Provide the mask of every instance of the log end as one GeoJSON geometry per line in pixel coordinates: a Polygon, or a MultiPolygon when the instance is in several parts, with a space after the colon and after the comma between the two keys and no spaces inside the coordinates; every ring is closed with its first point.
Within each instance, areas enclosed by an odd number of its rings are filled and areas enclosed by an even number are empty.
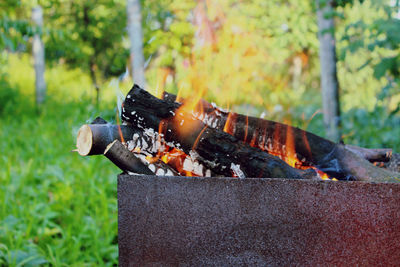
{"type": "Polygon", "coordinates": [[[78,153],[82,156],[88,156],[90,153],[93,143],[93,133],[89,125],[85,124],[79,130],[77,136],[77,142],[76,144],[78,153]]]}
{"type": "Polygon", "coordinates": [[[105,156],[110,149],[111,149],[114,144],[115,143],[119,141],[120,140],[114,140],[112,143],[108,144],[104,152],[104,154],[105,156]]]}

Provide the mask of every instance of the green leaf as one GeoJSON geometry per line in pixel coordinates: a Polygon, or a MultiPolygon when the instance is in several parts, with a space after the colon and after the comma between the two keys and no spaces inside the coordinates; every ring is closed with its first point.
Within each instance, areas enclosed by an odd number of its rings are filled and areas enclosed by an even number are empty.
{"type": "Polygon", "coordinates": [[[381,78],[390,70],[394,67],[396,66],[396,57],[391,57],[387,58],[383,58],[380,63],[377,64],[374,68],[374,72],[373,74],[376,79],[380,79],[381,78]]]}

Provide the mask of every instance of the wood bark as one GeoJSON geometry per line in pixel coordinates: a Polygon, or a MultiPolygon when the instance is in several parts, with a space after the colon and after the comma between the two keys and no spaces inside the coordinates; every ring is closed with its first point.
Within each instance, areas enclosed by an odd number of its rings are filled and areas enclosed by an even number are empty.
{"type": "Polygon", "coordinates": [[[332,5],[335,0],[316,0],[318,25],[319,31],[318,35],[320,46],[319,52],[321,73],[321,80],[322,98],[324,121],[326,130],[327,138],[335,142],[340,141],[340,130],[339,132],[340,120],[339,91],[339,85],[337,77],[336,60],[336,49],[334,33],[334,9],[332,5]]]}
{"type": "Polygon", "coordinates": [[[35,77],[35,81],[36,103],[38,107],[44,102],[46,94],[46,83],[44,78],[45,66],[45,55],[44,46],[43,42],[41,38],[41,34],[43,25],[43,12],[41,7],[37,6],[32,9],[32,20],[36,28],[36,32],[33,38],[32,49],[34,63],[35,77]]]}
{"type": "Polygon", "coordinates": [[[146,160],[146,155],[156,154],[150,145],[155,141],[146,137],[141,130],[136,130],[125,125],[113,125],[109,124],[102,118],[98,117],[90,124],[83,125],[80,129],[77,136],[77,151],[80,155],[85,156],[100,155],[105,154],[105,156],[109,155],[121,163],[114,163],[123,170],[143,174],[150,174],[147,172],[141,172],[141,165],[147,166],[147,168],[151,170],[154,175],[178,176],[179,174],[175,171],[173,167],[166,164],[156,157],[151,163],[146,160]],[[122,140],[131,142],[135,134],[137,135],[135,143],[142,150],[146,152],[146,154],[140,153],[133,153],[127,147],[126,149],[118,148],[119,144],[114,144],[115,147],[110,150],[106,155],[105,152],[110,144],[116,141],[121,142],[122,140]],[[134,165],[130,168],[136,168],[136,171],[125,167],[126,161],[138,161],[135,159],[118,159],[117,153],[121,152],[126,154],[125,150],[134,155],[142,163],[137,165],[139,166],[134,165]]]}
{"type": "Polygon", "coordinates": [[[132,139],[133,134],[135,133],[134,129],[129,127],[107,124],[85,124],[79,129],[77,137],[77,143],[78,153],[83,156],[96,155],[103,154],[107,146],[115,140],[122,141],[121,135],[126,138],[132,139]]]}
{"type": "MultiPolygon", "coordinates": [[[[307,166],[313,166],[328,174],[332,177],[342,180],[386,181],[390,181],[397,182],[400,174],[378,168],[363,158],[349,150],[343,145],[334,143],[331,141],[318,136],[295,127],[272,121],[265,120],[258,118],[225,111],[204,100],[200,100],[200,105],[202,110],[197,113],[199,118],[209,126],[221,130],[225,129],[236,138],[268,152],[274,154],[278,154],[288,152],[286,146],[289,142],[294,145],[294,149],[297,158],[307,166]]],[[[177,98],[172,94],[164,93],[163,98],[165,101],[172,102],[177,98]]],[[[363,149],[364,156],[371,157],[371,155],[366,156],[366,151],[363,149]]]]}
{"type": "Polygon", "coordinates": [[[391,149],[369,149],[351,145],[345,145],[346,149],[351,151],[361,157],[371,162],[385,162],[390,161],[391,158],[393,153],[391,149]]]}
{"type": "Polygon", "coordinates": [[[118,167],[122,170],[126,172],[131,172],[137,174],[154,175],[155,173],[150,170],[146,165],[142,163],[140,159],[135,156],[135,154],[130,151],[118,140],[114,140],[113,142],[109,144],[104,152],[104,155],[118,167]]]}
{"type": "Polygon", "coordinates": [[[201,121],[194,118],[191,114],[179,111],[180,104],[175,102],[170,102],[156,98],[147,92],[135,85],[128,94],[125,100],[121,118],[135,127],[146,129],[161,133],[163,138],[166,142],[173,143],[187,154],[192,155],[207,168],[208,168],[218,175],[231,176],[234,174],[239,177],[260,177],[283,178],[317,178],[317,174],[312,170],[305,171],[292,168],[283,161],[278,158],[251,146],[220,130],[209,127],[201,121]]]}
{"type": "Polygon", "coordinates": [[[133,81],[143,87],[145,87],[145,83],[144,63],[143,44],[142,21],[141,11],[140,0],[127,0],[127,15],[128,21],[127,25],[130,42],[130,52],[131,74],[133,81]]]}

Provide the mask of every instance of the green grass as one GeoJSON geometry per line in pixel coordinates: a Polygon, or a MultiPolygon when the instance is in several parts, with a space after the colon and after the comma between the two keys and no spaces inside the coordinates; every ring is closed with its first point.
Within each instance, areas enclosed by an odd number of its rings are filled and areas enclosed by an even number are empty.
{"type": "Polygon", "coordinates": [[[113,107],[109,105],[105,110],[112,110],[103,115],[89,101],[69,102],[49,98],[44,106],[41,113],[37,114],[30,97],[24,95],[21,90],[14,90],[3,81],[1,92],[12,92],[1,104],[3,108],[0,112],[0,151],[0,236],[0,266],[36,266],[40,264],[56,266],[108,266],[117,264],[117,207],[116,176],[120,171],[103,157],[84,158],[70,151],[75,147],[75,138],[78,128],[90,118],[101,115],[112,119],[113,107]]]}

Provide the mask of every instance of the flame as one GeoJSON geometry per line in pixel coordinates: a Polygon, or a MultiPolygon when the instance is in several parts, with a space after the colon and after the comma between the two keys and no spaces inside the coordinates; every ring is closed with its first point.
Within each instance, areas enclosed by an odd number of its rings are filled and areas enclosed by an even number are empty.
{"type": "Polygon", "coordinates": [[[205,126],[201,131],[197,137],[193,145],[192,150],[196,150],[195,149],[197,146],[201,136],[206,129],[207,129],[208,125],[205,125],[205,126]]]}
{"type": "Polygon", "coordinates": [[[225,123],[223,131],[229,134],[233,135],[234,133],[236,117],[237,117],[236,113],[229,112],[227,119],[225,123]]]}
{"type": "Polygon", "coordinates": [[[166,151],[161,153],[161,155],[160,159],[165,163],[172,167],[182,175],[191,177],[194,176],[199,176],[197,175],[184,169],[184,162],[187,157],[187,155],[182,151],[178,149],[174,148],[173,147],[170,151],[166,151]]]}
{"type": "Polygon", "coordinates": [[[120,125],[119,117],[118,110],[116,113],[116,120],[118,128],[118,132],[122,143],[126,143],[125,142],[122,132],[120,125]]]}
{"type": "Polygon", "coordinates": [[[295,150],[294,137],[292,127],[288,126],[287,128],[286,141],[286,155],[285,155],[287,159],[286,161],[290,166],[295,167],[296,167],[296,163],[300,162],[299,161],[297,158],[295,150]]]}
{"type": "Polygon", "coordinates": [[[246,118],[245,133],[244,140],[242,141],[246,142],[248,133],[248,116],[244,117],[246,118]]]}

